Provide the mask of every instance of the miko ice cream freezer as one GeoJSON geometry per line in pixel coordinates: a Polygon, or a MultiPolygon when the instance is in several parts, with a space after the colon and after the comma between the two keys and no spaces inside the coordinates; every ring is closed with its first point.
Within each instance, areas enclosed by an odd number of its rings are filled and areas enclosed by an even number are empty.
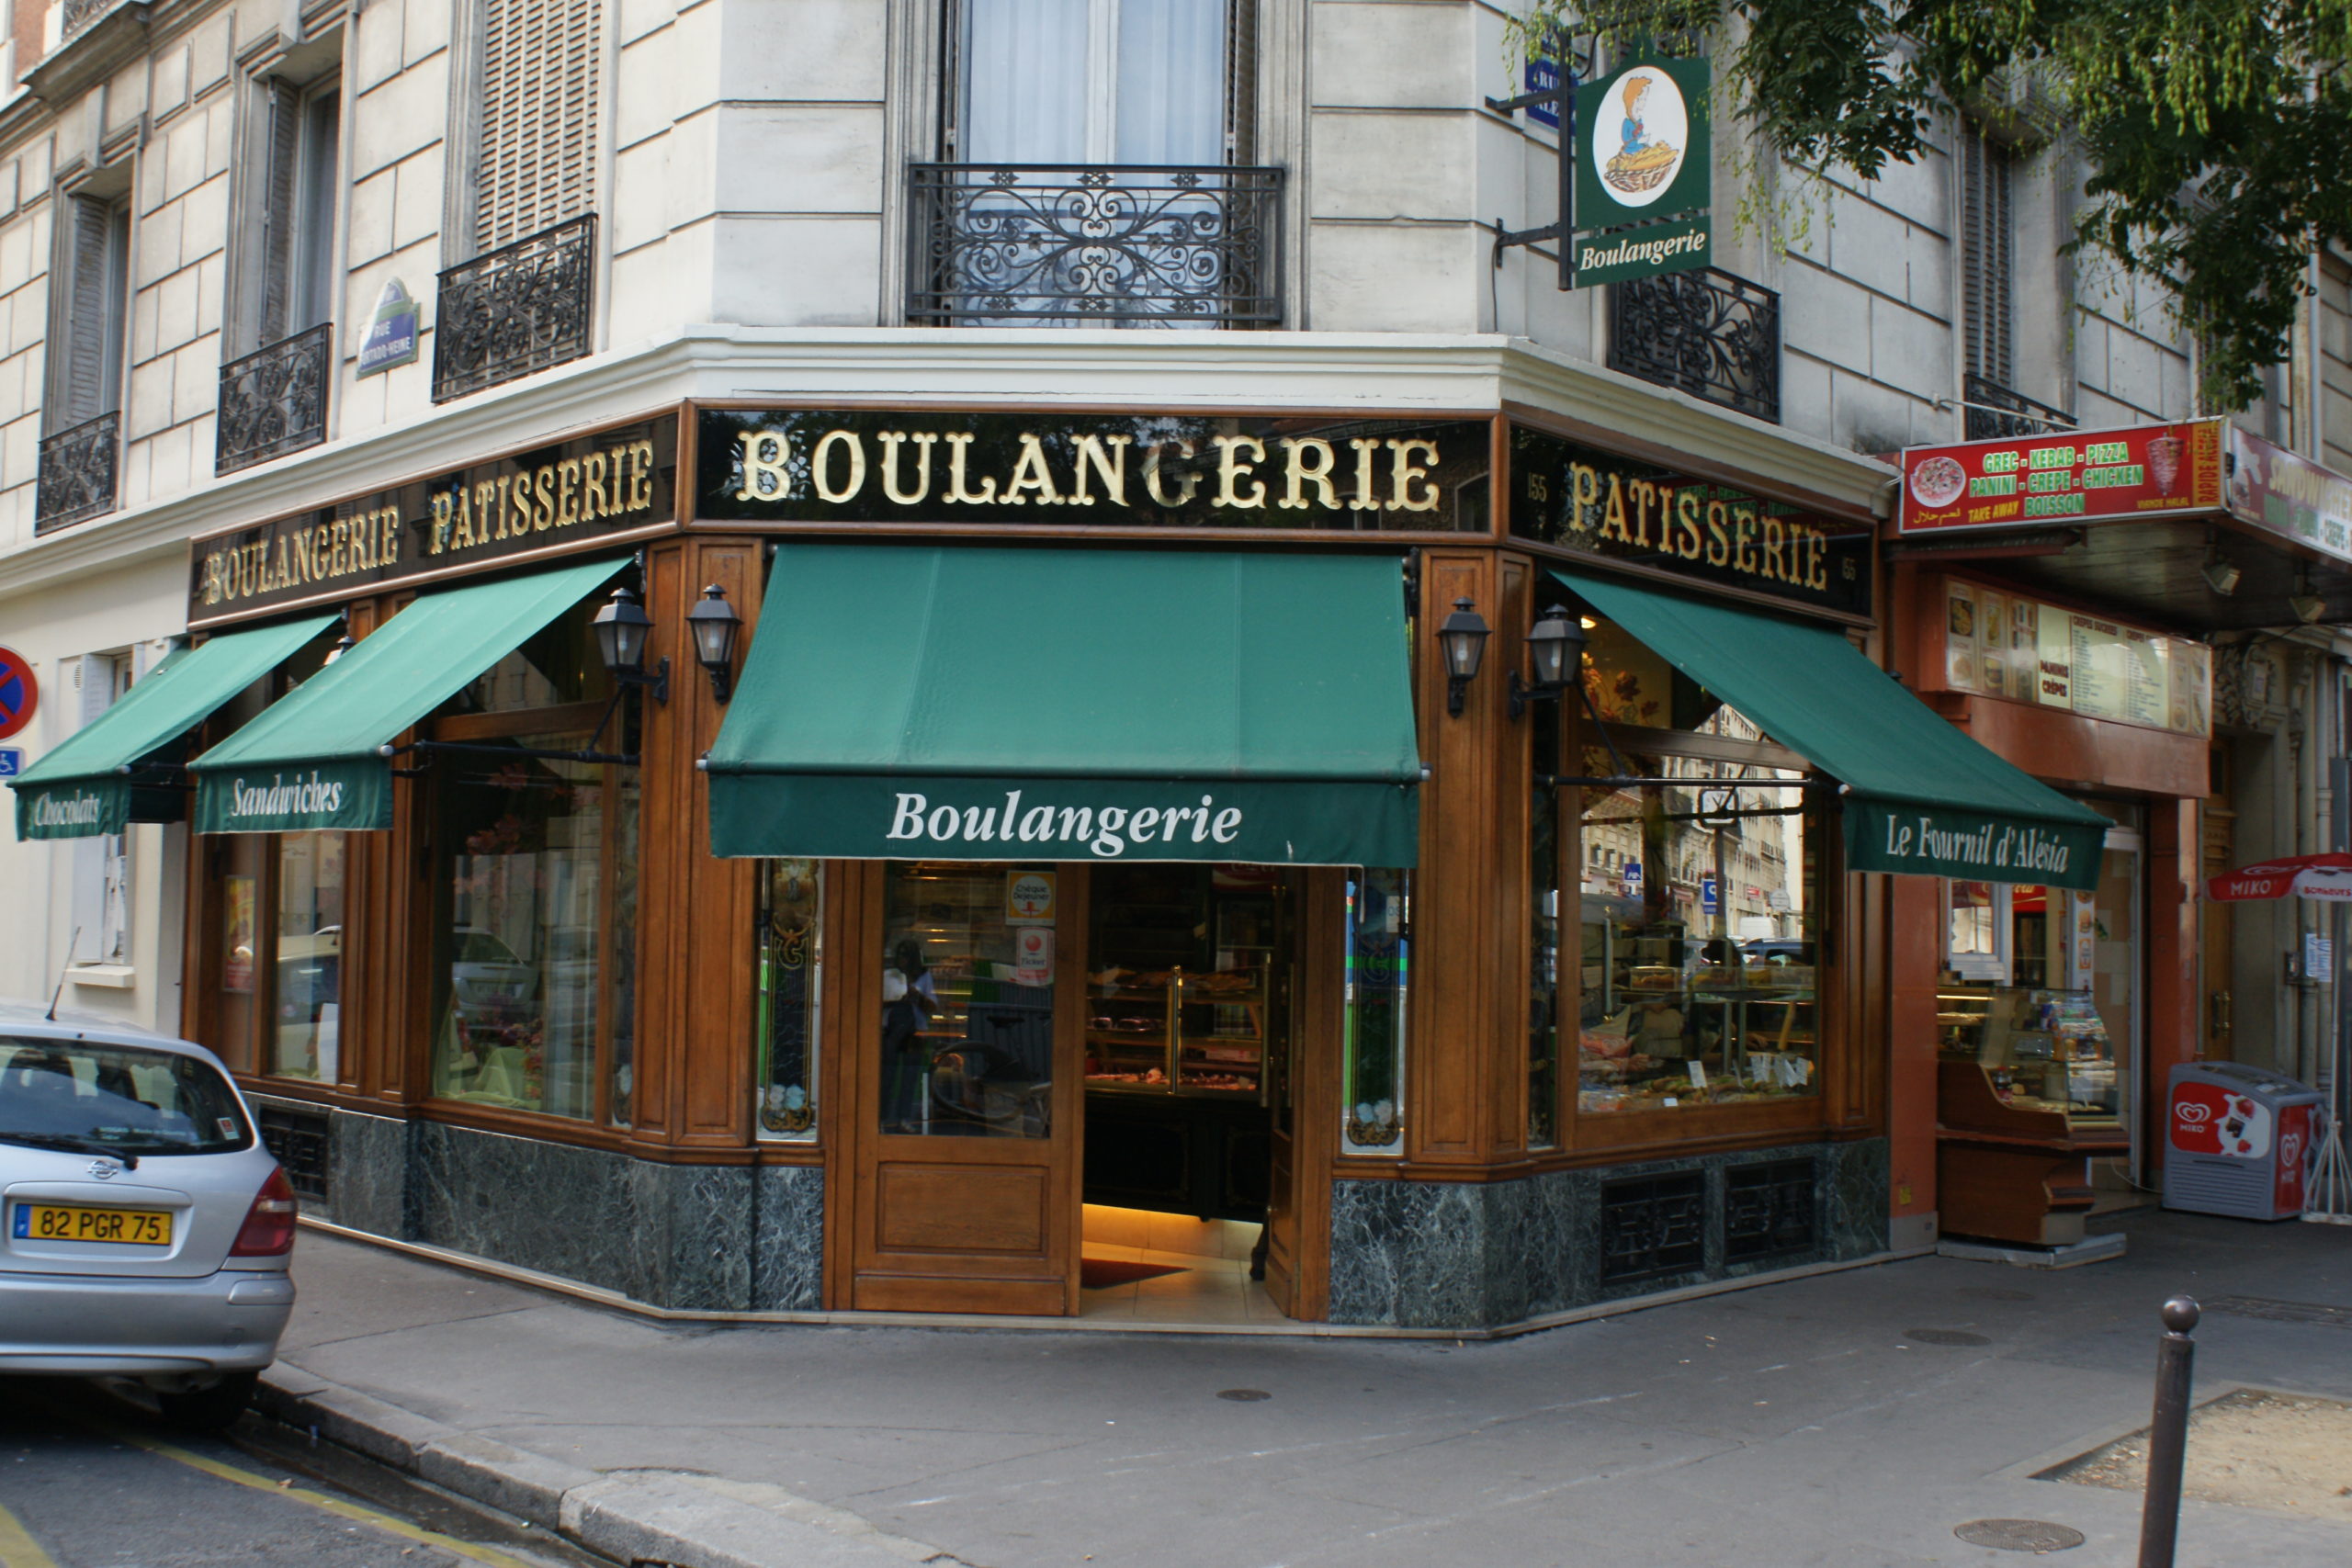
{"type": "Polygon", "coordinates": [[[2166,1141],[2163,1171],[2163,1204],[2167,1209],[2267,1220],[2297,1217],[2304,1206],[2306,1177],[2325,1124],[2324,1095],[2297,1080],[2262,1068],[2228,1062],[2190,1062],[2175,1066],[2170,1076],[2166,1104],[2166,1141]]]}

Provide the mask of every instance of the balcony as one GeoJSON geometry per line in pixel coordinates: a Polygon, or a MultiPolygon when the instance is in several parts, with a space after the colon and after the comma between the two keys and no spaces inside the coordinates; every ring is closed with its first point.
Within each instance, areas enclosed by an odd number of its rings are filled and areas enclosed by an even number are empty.
{"type": "Polygon", "coordinates": [[[2050,429],[2074,429],[2074,416],[1971,372],[1963,379],[1965,440],[2029,438],[2050,429]]]}
{"type": "Polygon", "coordinates": [[[444,402],[583,356],[590,351],[596,219],[592,213],[550,228],[440,273],[434,359],[434,401],[444,402]]]}
{"type": "Polygon", "coordinates": [[[1610,367],[1770,423],[1780,423],[1781,322],[1778,293],[1717,269],[1704,267],[1611,287],[1610,367]]]}
{"type": "Polygon", "coordinates": [[[911,324],[1272,327],[1281,325],[1280,256],[1282,170],[1272,167],[1111,166],[913,164],[909,169],[910,261],[907,319],[911,324]]]}
{"type": "Polygon", "coordinates": [[[216,475],[224,475],[324,441],[333,331],[331,323],[311,328],[223,366],[220,374],[216,442],[216,475]]]}
{"type": "Polygon", "coordinates": [[[111,412],[43,439],[40,444],[35,522],[35,533],[44,533],[106,513],[117,508],[120,412],[111,412]]]}

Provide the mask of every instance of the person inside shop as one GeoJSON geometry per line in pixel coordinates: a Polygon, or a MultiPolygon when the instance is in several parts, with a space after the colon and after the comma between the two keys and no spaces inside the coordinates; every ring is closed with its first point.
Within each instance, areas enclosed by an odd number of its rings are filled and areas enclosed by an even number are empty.
{"type": "Polygon", "coordinates": [[[883,970],[885,1082],[882,1112],[885,1126],[912,1128],[922,1123],[928,1064],[922,1033],[942,1010],[933,976],[922,957],[919,942],[905,937],[892,948],[892,963],[883,970]]]}

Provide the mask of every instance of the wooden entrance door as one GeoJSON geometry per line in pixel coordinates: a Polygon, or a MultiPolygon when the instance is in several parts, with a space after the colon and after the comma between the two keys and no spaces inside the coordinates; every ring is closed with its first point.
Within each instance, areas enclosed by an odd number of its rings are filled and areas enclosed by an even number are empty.
{"type": "Polygon", "coordinates": [[[1081,1050],[1086,878],[1079,868],[891,862],[860,867],[861,998],[848,1012],[852,1187],[847,1206],[846,1305],[857,1310],[1068,1315],[1076,1313],[1081,1050]],[[1012,879],[1029,878],[1017,900],[1012,879]],[[1042,954],[1033,934],[1048,933],[1042,954]],[[1041,887],[1051,906],[1038,912],[1041,887]]]}

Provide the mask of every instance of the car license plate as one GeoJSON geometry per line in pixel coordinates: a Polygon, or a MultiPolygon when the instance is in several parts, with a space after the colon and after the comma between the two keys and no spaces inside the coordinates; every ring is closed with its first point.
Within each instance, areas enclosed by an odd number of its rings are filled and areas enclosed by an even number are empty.
{"type": "Polygon", "coordinates": [[[28,1203],[16,1205],[11,1230],[14,1239],[167,1247],[172,1241],[173,1217],[171,1212],[28,1203]]]}

